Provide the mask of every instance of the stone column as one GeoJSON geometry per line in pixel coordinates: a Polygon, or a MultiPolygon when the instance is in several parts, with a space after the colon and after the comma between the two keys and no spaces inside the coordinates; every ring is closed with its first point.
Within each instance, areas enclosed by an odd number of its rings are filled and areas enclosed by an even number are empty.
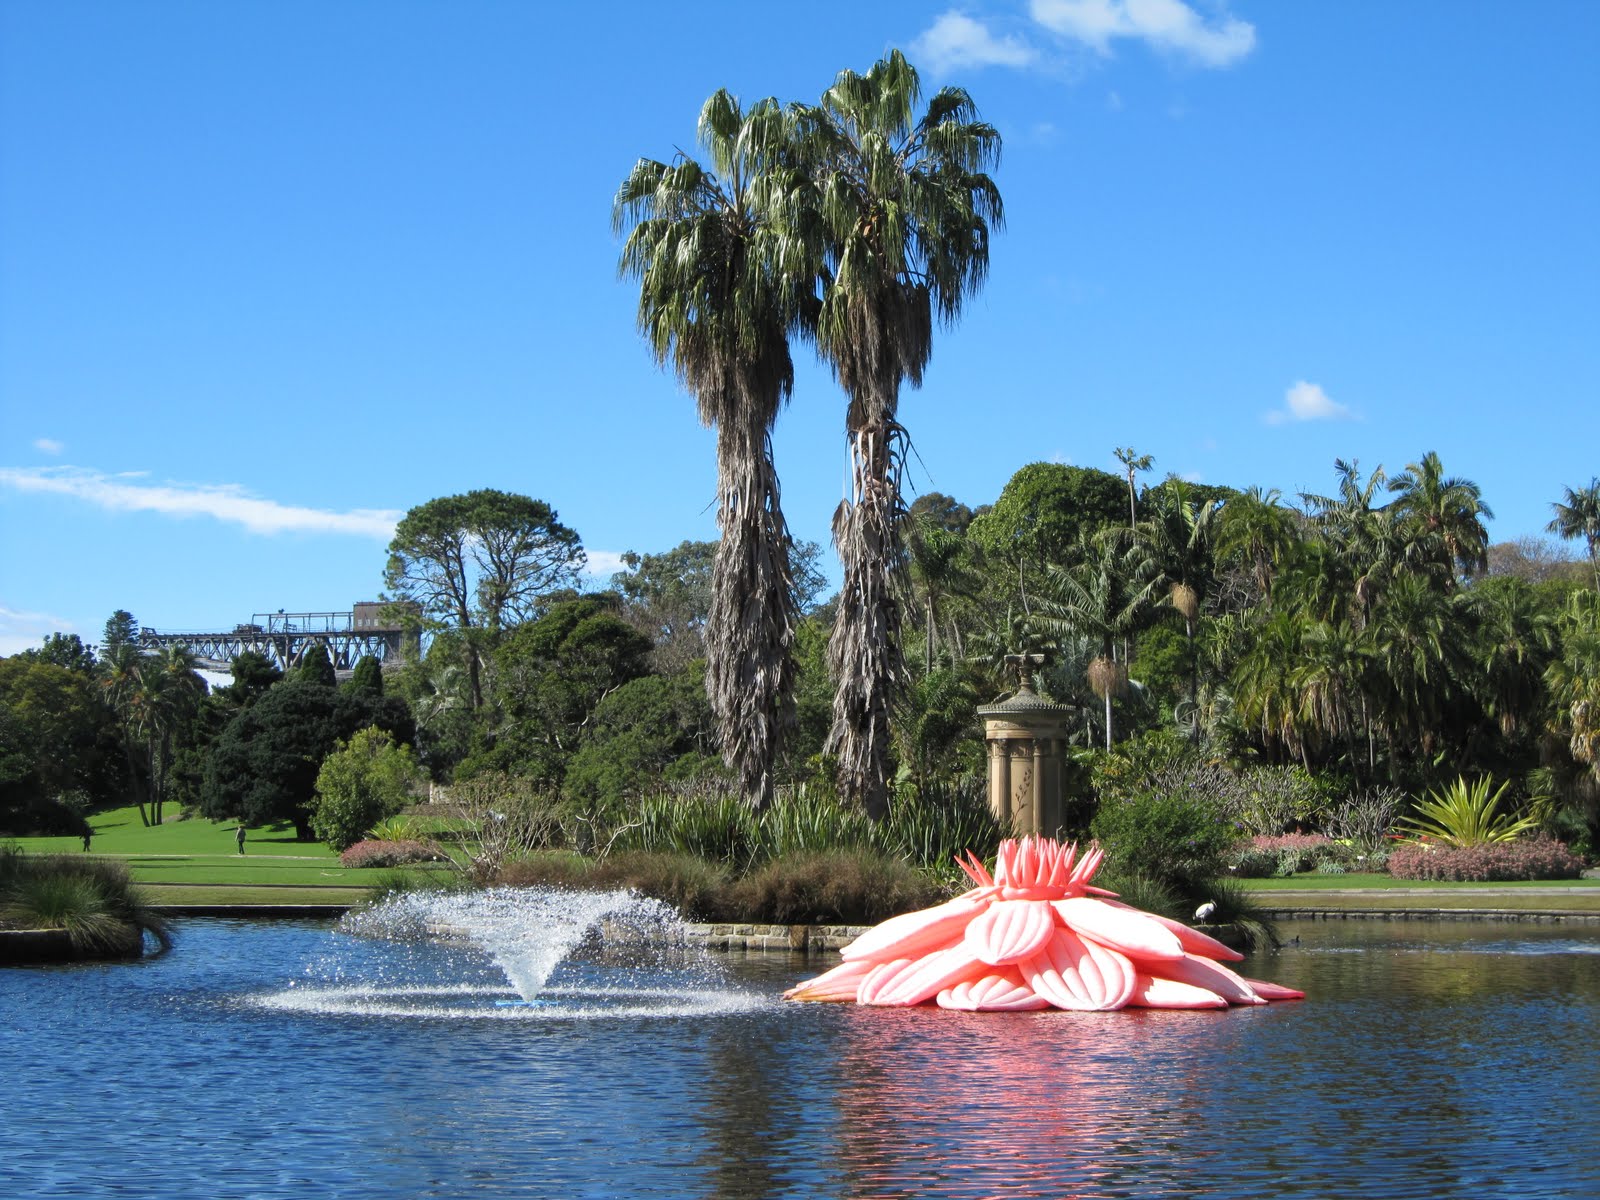
{"type": "Polygon", "coordinates": [[[999,822],[1008,825],[1016,835],[1053,835],[1060,828],[1063,811],[1061,755],[1064,749],[1066,723],[1073,710],[1042,699],[1026,683],[1008,700],[977,709],[984,722],[988,752],[990,808],[999,822]]]}

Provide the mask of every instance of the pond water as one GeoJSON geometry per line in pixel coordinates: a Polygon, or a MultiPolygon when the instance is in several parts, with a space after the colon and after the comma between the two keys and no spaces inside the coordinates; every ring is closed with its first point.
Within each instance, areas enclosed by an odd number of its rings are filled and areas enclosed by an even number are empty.
{"type": "Polygon", "coordinates": [[[1600,927],[1415,921],[1286,923],[1297,944],[1248,964],[1246,972],[1307,990],[1307,1001],[1217,1012],[971,1014],[782,1003],[779,991],[818,968],[786,957],[752,956],[716,968],[575,958],[556,969],[541,1007],[496,1005],[513,994],[493,966],[466,948],[353,939],[326,922],[183,921],[172,953],[131,965],[0,970],[0,1194],[9,1197],[885,1197],[1600,1197],[1593,1119],[1600,1102],[1600,927]]]}

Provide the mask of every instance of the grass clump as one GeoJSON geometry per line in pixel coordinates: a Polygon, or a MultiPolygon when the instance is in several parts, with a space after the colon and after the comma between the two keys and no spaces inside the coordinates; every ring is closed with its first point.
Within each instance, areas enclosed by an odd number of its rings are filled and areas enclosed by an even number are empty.
{"type": "Polygon", "coordinates": [[[731,890],[735,907],[750,921],[779,924],[875,924],[897,914],[930,906],[946,898],[945,889],[926,875],[900,861],[873,850],[836,850],[802,853],[774,860],[739,881],[731,890]]]}
{"type": "Polygon", "coordinates": [[[23,929],[59,929],[67,932],[75,949],[84,954],[136,954],[145,932],[154,936],[164,950],[172,944],[166,921],[147,909],[122,864],[106,860],[55,855],[31,857],[12,847],[0,847],[0,927],[23,929]]]}

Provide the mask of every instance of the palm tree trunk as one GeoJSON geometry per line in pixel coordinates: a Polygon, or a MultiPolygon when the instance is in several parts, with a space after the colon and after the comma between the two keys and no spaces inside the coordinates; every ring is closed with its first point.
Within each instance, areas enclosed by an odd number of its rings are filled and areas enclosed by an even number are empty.
{"type": "Polygon", "coordinates": [[[770,803],[774,786],[773,771],[794,721],[793,689],[795,669],[791,652],[797,615],[794,607],[788,531],[781,512],[779,484],[765,423],[770,404],[727,405],[718,424],[719,522],[721,534],[714,565],[711,603],[706,624],[707,663],[706,686],[725,763],[736,771],[743,796],[758,810],[770,803]]]}
{"type": "Polygon", "coordinates": [[[878,820],[888,813],[887,765],[890,746],[889,716],[893,695],[904,673],[900,647],[900,612],[891,587],[900,563],[897,460],[892,444],[900,431],[882,404],[876,416],[851,433],[852,496],[842,501],[833,518],[833,536],[845,571],[836,622],[829,644],[829,665],[836,687],[828,749],[838,756],[837,781],[842,794],[862,805],[869,816],[878,820]]]}

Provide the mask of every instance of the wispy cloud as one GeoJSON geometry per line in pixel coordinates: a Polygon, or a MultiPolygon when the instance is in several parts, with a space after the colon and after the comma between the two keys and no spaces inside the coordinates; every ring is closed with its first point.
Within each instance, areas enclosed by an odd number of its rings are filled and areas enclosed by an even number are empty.
{"type": "Polygon", "coordinates": [[[587,563],[584,569],[586,574],[600,581],[609,583],[611,576],[624,570],[623,552],[587,549],[586,554],[587,563]]]}
{"type": "Polygon", "coordinates": [[[916,38],[911,47],[916,59],[927,62],[933,71],[940,72],[959,67],[1003,66],[1018,67],[1029,65],[1037,58],[1037,51],[1020,38],[1010,35],[996,36],[981,22],[959,11],[950,10],[939,16],[931,27],[916,38]]]}
{"type": "Polygon", "coordinates": [[[1155,49],[1204,67],[1227,68],[1248,55],[1256,45],[1253,25],[1232,16],[1221,6],[1210,20],[1182,0],[1031,0],[1030,13],[1036,22],[1061,37],[1087,45],[1101,55],[1110,56],[1114,40],[1124,40],[1144,43],[1155,49]]]}
{"type": "Polygon", "coordinates": [[[1355,413],[1346,406],[1331,399],[1319,385],[1303,381],[1298,381],[1286,390],[1283,408],[1270,410],[1264,414],[1265,423],[1276,425],[1295,422],[1354,419],[1355,413]]]}
{"type": "Polygon", "coordinates": [[[50,614],[14,609],[0,602],[0,656],[9,656],[25,650],[38,648],[50,632],[73,632],[71,624],[62,618],[50,614]]]}
{"type": "Polygon", "coordinates": [[[139,473],[109,474],[90,469],[64,466],[33,468],[0,468],[0,486],[24,493],[57,495],[73,498],[113,512],[151,512],[179,518],[206,517],[241,526],[257,534],[320,533],[359,536],[388,541],[401,514],[393,510],[355,509],[341,512],[288,505],[255,496],[236,484],[150,483],[139,473]]]}
{"type": "Polygon", "coordinates": [[[41,452],[51,455],[59,455],[64,451],[65,447],[64,443],[54,439],[42,437],[34,440],[33,447],[41,452]]]}

